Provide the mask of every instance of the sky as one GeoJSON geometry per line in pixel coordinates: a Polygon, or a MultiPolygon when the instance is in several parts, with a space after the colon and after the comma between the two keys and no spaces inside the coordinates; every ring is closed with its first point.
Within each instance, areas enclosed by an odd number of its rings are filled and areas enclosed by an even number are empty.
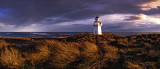
{"type": "Polygon", "coordinates": [[[0,0],[0,32],[93,32],[93,23],[95,19],[96,16],[99,16],[102,23],[103,23],[102,30],[104,32],[160,32],[160,0],[0,0]]]}

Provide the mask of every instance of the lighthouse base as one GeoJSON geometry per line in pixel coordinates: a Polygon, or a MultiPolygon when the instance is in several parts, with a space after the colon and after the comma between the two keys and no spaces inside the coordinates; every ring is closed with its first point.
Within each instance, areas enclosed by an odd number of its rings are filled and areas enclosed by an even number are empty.
{"type": "Polygon", "coordinates": [[[95,26],[94,29],[94,34],[98,35],[102,35],[102,33],[101,26],[95,26]]]}

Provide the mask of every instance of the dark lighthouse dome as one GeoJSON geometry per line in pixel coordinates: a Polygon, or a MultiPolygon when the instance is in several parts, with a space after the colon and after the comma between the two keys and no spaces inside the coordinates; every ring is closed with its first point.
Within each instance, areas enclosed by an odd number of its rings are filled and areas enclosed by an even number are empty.
{"type": "Polygon", "coordinates": [[[99,17],[98,15],[95,19],[95,20],[99,19],[99,17]]]}
{"type": "Polygon", "coordinates": [[[95,17],[98,18],[99,18],[99,16],[95,17]]]}

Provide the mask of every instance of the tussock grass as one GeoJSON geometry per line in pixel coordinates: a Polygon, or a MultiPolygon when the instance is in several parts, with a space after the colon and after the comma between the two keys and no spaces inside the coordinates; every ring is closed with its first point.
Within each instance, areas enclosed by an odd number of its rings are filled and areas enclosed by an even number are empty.
{"type": "Polygon", "coordinates": [[[100,46],[98,46],[93,43],[88,42],[78,43],[74,42],[64,43],[56,41],[50,40],[46,40],[46,41],[45,45],[49,47],[50,51],[52,52],[50,60],[51,58],[52,62],[51,65],[52,65],[56,68],[68,68],[72,67],[81,69],[100,69],[104,66],[105,62],[110,61],[112,61],[118,59],[118,49],[112,46],[105,46],[101,47],[103,48],[105,52],[102,52],[99,47],[100,46]]]}
{"type": "Polygon", "coordinates": [[[8,47],[10,44],[3,40],[0,40],[0,49],[2,49],[4,47],[8,47]]]}
{"type": "Polygon", "coordinates": [[[25,58],[23,58],[21,53],[16,49],[12,48],[9,48],[5,47],[4,51],[3,49],[1,53],[0,62],[1,62],[3,66],[5,66],[9,68],[17,68],[21,67],[24,63],[25,62],[25,58]]]}
{"type": "Polygon", "coordinates": [[[81,52],[82,60],[83,62],[78,65],[78,68],[81,69],[100,69],[102,67],[100,58],[101,56],[99,53],[99,49],[98,48],[95,44],[87,42],[86,42],[82,44],[81,48],[81,52]]]}
{"type": "Polygon", "coordinates": [[[71,62],[75,61],[78,56],[80,56],[80,52],[76,43],[66,43],[68,44],[64,43],[55,41],[51,41],[47,40],[46,43],[49,47],[49,49],[53,52],[51,57],[52,61],[52,63],[51,63],[54,67],[59,68],[64,68],[68,67],[71,62]]]}
{"type": "Polygon", "coordinates": [[[46,69],[121,69],[119,68],[124,69],[124,68],[129,69],[140,69],[145,68],[149,69],[160,68],[159,66],[160,62],[159,57],[160,50],[159,52],[160,47],[159,44],[160,39],[160,35],[146,35],[121,37],[109,34],[110,35],[103,35],[99,36],[89,35],[81,34],[83,35],[76,35],[63,40],[63,39],[57,41],[52,39],[39,39],[32,41],[26,39],[16,38],[19,40],[15,40],[15,38],[11,39],[4,39],[0,40],[0,66],[2,66],[9,69],[10,68],[14,68],[18,69],[18,68],[39,69],[39,68],[46,69]],[[14,46],[14,45],[23,43],[31,47],[27,48],[29,47],[23,47],[27,50],[22,49],[22,47],[19,47],[14,46]]]}
{"type": "Polygon", "coordinates": [[[113,61],[119,58],[118,52],[118,48],[115,47],[110,45],[107,45],[103,46],[105,52],[104,55],[104,59],[108,61],[113,61]]]}
{"type": "Polygon", "coordinates": [[[85,42],[86,43],[82,44],[81,49],[81,57],[83,57],[82,60],[83,62],[78,65],[78,68],[81,69],[97,69],[106,68],[107,64],[108,66],[107,62],[113,62],[117,61],[119,57],[118,52],[118,48],[108,45],[102,45],[101,47],[94,44],[93,43],[85,42]]]}
{"type": "Polygon", "coordinates": [[[136,63],[134,63],[130,61],[125,61],[125,65],[123,66],[126,66],[127,69],[145,69],[136,63]]]}
{"type": "Polygon", "coordinates": [[[32,65],[36,65],[44,62],[49,59],[49,57],[51,53],[48,48],[49,47],[45,46],[41,45],[43,46],[38,46],[36,47],[37,51],[33,53],[24,53],[25,56],[27,60],[31,62],[32,65]]]}

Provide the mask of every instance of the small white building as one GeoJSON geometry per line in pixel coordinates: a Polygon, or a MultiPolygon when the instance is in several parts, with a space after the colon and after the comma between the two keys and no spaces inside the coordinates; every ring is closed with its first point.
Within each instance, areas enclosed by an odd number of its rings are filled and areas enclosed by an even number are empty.
{"type": "Polygon", "coordinates": [[[93,22],[94,30],[94,34],[98,35],[102,35],[102,29],[101,31],[102,23],[100,22],[100,18],[97,16],[95,19],[94,24],[93,22]]]}

